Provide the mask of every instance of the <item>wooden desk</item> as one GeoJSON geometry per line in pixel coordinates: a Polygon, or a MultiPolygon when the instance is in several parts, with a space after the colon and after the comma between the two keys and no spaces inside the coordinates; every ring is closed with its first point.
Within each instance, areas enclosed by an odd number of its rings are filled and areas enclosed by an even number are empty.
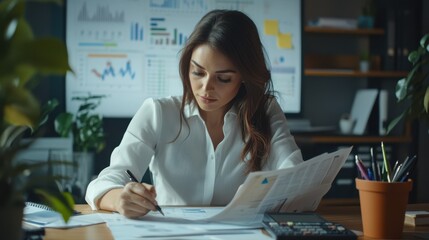
{"type": "MultiPolygon", "coordinates": [[[[319,213],[328,220],[340,223],[352,230],[362,231],[362,227],[359,202],[355,200],[323,200],[317,211],[319,213]]],[[[84,227],[68,229],[47,229],[44,240],[52,240],[56,239],[69,240],[74,240],[78,239],[85,240],[94,240],[98,239],[109,240],[114,240],[106,224],[98,224],[95,225],[84,227]]],[[[403,239],[415,239],[415,233],[429,233],[429,226],[422,226],[414,227],[406,225],[404,227],[403,239]]],[[[429,203],[424,204],[411,204],[408,206],[408,210],[424,210],[429,211],[429,203]]],[[[83,213],[93,213],[88,205],[77,205],[75,208],[83,213]]],[[[372,239],[362,236],[361,236],[357,239],[372,239]]]]}

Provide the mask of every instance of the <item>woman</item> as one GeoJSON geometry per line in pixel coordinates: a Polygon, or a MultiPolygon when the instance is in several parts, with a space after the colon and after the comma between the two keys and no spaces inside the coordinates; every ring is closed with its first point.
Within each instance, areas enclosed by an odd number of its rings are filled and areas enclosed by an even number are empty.
{"type": "Polygon", "coordinates": [[[180,62],[180,71],[184,92],[182,97],[172,97],[146,100],[131,121],[120,144],[112,153],[110,166],[104,169],[88,186],[86,199],[93,209],[102,209],[115,211],[132,218],[144,215],[158,204],[165,205],[227,205],[250,171],[271,170],[288,167],[302,162],[302,156],[287,126],[285,116],[271,92],[271,76],[265,61],[263,48],[255,25],[249,17],[239,11],[215,10],[205,15],[196,26],[182,51],[180,62]],[[131,182],[125,172],[128,168],[140,180],[148,167],[152,172],[155,186],[131,182]]]}

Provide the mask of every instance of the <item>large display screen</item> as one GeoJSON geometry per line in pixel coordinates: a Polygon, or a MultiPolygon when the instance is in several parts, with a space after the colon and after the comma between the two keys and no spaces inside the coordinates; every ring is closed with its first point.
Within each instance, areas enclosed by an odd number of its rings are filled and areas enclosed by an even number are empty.
{"type": "Polygon", "coordinates": [[[74,113],[80,103],[71,99],[76,96],[97,95],[102,94],[107,96],[97,110],[106,117],[132,117],[144,100],[149,97],[157,98],[182,94],[182,85],[179,77],[178,64],[181,49],[196,24],[204,14],[213,9],[230,9],[243,11],[253,19],[257,26],[270,61],[274,90],[278,92],[278,98],[281,106],[285,113],[299,113],[301,106],[301,81],[302,75],[301,38],[301,0],[103,0],[68,0],[67,5],[66,38],[73,73],[66,76],[66,109],[74,113]]]}

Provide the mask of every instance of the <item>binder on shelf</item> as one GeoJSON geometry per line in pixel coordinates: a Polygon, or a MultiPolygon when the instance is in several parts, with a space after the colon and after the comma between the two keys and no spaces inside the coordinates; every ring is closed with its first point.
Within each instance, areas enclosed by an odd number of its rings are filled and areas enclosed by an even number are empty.
{"type": "Polygon", "coordinates": [[[417,22],[415,16],[419,10],[416,1],[398,1],[398,6],[396,12],[396,20],[397,24],[396,29],[396,39],[397,43],[396,54],[397,55],[396,60],[396,70],[404,70],[408,71],[413,65],[408,61],[408,56],[410,52],[418,47],[417,45],[418,41],[417,36],[419,35],[418,28],[412,26],[416,26],[417,22]]]}
{"type": "Polygon", "coordinates": [[[384,69],[387,70],[395,70],[396,68],[396,55],[397,51],[396,40],[397,37],[396,32],[396,20],[395,11],[392,9],[388,9],[387,11],[386,18],[387,16],[386,22],[387,20],[386,27],[386,40],[387,46],[386,48],[384,69]]]}
{"type": "Polygon", "coordinates": [[[351,111],[351,116],[356,122],[354,127],[352,133],[356,135],[364,135],[368,122],[369,117],[376,101],[378,93],[378,89],[361,89],[363,90],[358,90],[354,99],[351,111]]]}
{"type": "Polygon", "coordinates": [[[374,1],[375,7],[377,9],[384,9],[381,11],[377,11],[375,22],[376,22],[377,26],[385,30],[385,35],[380,38],[376,38],[372,39],[370,44],[371,54],[376,55],[380,55],[381,59],[381,67],[383,70],[390,71],[396,70],[396,62],[397,40],[397,34],[396,30],[397,26],[396,15],[396,9],[397,1],[387,0],[380,0],[378,1],[374,1]]]}
{"type": "Polygon", "coordinates": [[[384,89],[383,89],[379,91],[378,104],[379,115],[378,116],[378,121],[379,135],[386,135],[387,133],[387,128],[388,108],[388,91],[384,89]]]}

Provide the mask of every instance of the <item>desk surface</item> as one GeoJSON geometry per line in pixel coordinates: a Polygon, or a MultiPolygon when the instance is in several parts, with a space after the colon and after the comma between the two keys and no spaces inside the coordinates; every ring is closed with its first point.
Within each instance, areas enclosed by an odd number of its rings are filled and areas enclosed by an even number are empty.
{"type": "MultiPolygon", "coordinates": [[[[342,224],[352,230],[362,231],[362,227],[359,202],[355,200],[337,200],[339,199],[332,200],[323,200],[317,211],[321,215],[328,220],[342,224]]],[[[93,240],[96,239],[113,240],[113,238],[105,223],[84,227],[68,229],[47,229],[44,240],[52,240],[56,239],[69,240],[82,239],[84,240],[89,239],[93,240]]],[[[416,227],[404,225],[403,235],[403,239],[415,239],[415,233],[429,233],[429,226],[420,226],[416,227]]],[[[429,203],[423,204],[409,204],[407,210],[424,210],[429,211],[429,203]]],[[[75,206],[77,210],[83,213],[92,213],[92,212],[89,206],[84,204],[75,206]]],[[[361,236],[357,239],[372,239],[361,236]]]]}

